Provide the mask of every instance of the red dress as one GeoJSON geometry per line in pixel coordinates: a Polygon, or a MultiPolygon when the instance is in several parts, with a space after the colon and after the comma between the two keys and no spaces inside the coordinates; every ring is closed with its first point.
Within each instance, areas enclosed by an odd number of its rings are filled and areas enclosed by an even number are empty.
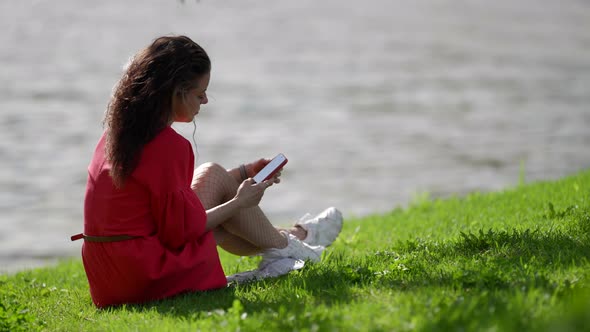
{"type": "Polygon", "coordinates": [[[84,207],[84,234],[91,236],[131,235],[139,238],[114,242],[95,242],[85,241],[82,247],[82,257],[90,288],[91,297],[96,306],[101,307],[126,303],[138,303],[167,297],[184,292],[214,289],[225,287],[227,283],[219,258],[212,232],[205,230],[206,212],[197,196],[190,187],[193,174],[194,156],[189,142],[170,127],[166,128],[144,147],[137,167],[121,189],[115,188],[109,173],[110,165],[105,159],[105,134],[101,137],[90,165],[84,207]]]}

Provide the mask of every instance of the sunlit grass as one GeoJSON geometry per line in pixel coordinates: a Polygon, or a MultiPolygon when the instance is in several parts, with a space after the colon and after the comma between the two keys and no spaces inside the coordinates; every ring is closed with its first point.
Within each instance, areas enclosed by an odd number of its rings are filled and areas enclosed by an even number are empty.
{"type": "MultiPolygon", "coordinates": [[[[64,261],[56,267],[25,271],[17,274],[0,276],[0,330],[17,330],[152,331],[238,330],[247,331],[316,331],[383,330],[542,331],[587,330],[590,325],[590,294],[587,289],[590,275],[590,171],[558,181],[523,185],[501,192],[482,194],[476,193],[460,198],[433,200],[422,194],[406,209],[398,208],[386,214],[346,220],[342,235],[325,254],[321,263],[307,265],[304,269],[279,278],[232,286],[223,290],[183,295],[167,300],[140,305],[98,310],[91,303],[86,279],[80,260],[64,261]]],[[[240,258],[221,252],[222,261],[227,275],[256,267],[257,258],[240,258]]]]}

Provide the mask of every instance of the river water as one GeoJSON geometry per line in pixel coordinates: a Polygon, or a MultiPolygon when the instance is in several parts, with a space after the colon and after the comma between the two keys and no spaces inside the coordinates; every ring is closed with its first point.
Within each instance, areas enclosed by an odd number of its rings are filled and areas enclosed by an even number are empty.
{"type": "MultiPolygon", "coordinates": [[[[300,1],[209,0],[180,2],[172,0],[128,1],[1,1],[0,5],[0,273],[51,263],[58,257],[79,255],[81,242],[69,243],[69,235],[82,231],[82,208],[88,163],[101,130],[101,119],[111,91],[128,57],[161,34],[187,34],[202,45],[214,60],[209,101],[197,119],[198,162],[215,161],[227,167],[282,152],[290,159],[281,184],[268,190],[262,205],[274,223],[285,224],[309,211],[315,213],[330,205],[338,206],[349,217],[383,212],[408,204],[416,194],[428,192],[433,198],[506,188],[517,184],[522,173],[526,181],[555,179],[590,167],[590,4],[586,1],[488,1],[438,0],[300,1]]],[[[174,125],[176,129],[192,141],[192,125],[174,125]]]]}

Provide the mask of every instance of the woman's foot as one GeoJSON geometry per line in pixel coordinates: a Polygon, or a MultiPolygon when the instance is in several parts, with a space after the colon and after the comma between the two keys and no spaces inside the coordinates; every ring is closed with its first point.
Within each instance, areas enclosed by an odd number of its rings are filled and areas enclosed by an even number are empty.
{"type": "Polygon", "coordinates": [[[298,239],[304,241],[302,240],[306,239],[308,233],[307,232],[305,229],[298,225],[296,225],[287,231],[291,234],[297,237],[298,239]]]}
{"type": "Polygon", "coordinates": [[[343,220],[341,212],[334,207],[330,207],[319,214],[315,217],[311,218],[308,214],[294,225],[293,230],[299,235],[298,237],[304,242],[313,246],[318,245],[326,247],[332,244],[339,234],[342,228],[343,220]],[[304,237],[300,237],[305,233],[306,233],[304,237]]]}

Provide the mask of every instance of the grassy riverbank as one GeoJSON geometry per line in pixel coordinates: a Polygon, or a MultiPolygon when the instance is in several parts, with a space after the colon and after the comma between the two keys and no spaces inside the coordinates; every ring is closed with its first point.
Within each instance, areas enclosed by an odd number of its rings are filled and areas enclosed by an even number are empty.
{"type": "MultiPolygon", "coordinates": [[[[406,208],[361,219],[347,219],[342,235],[325,254],[322,263],[308,266],[285,277],[234,286],[218,291],[184,295],[168,300],[143,305],[99,310],[92,306],[81,261],[65,261],[56,266],[0,276],[0,330],[70,330],[99,331],[260,330],[340,331],[359,330],[494,330],[498,331],[581,330],[590,328],[588,281],[590,277],[590,170],[558,181],[523,185],[501,192],[438,200],[421,197],[406,208]]],[[[227,274],[255,268],[256,258],[239,258],[222,253],[222,259],[227,274]]]]}

